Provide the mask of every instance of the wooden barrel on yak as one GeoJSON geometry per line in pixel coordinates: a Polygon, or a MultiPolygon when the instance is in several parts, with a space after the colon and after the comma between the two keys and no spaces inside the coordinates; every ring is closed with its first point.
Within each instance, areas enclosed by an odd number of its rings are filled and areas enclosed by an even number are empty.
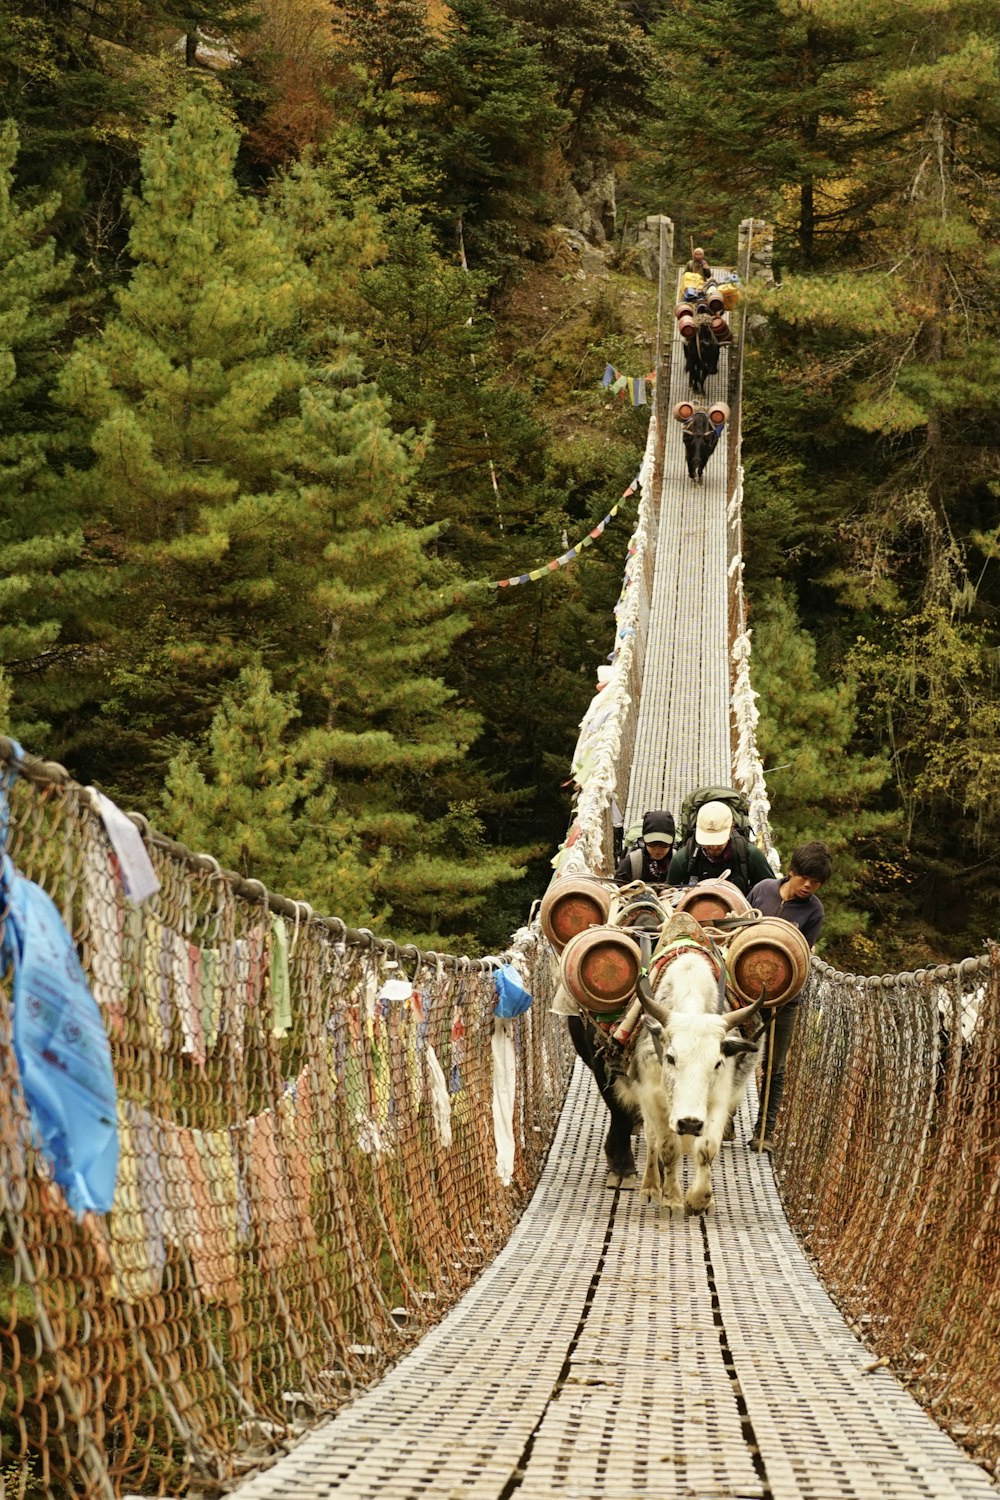
{"type": "Polygon", "coordinates": [[[723,401],[716,401],[711,404],[708,409],[709,420],[716,426],[720,423],[725,423],[729,421],[730,410],[728,404],[723,401]]]}
{"type": "Polygon", "coordinates": [[[726,962],[729,981],[744,1005],[755,1001],[765,987],[765,1008],[776,1008],[799,993],[807,980],[811,961],[810,947],[798,926],[779,917],[764,917],[758,922],[738,930],[729,942],[726,962]]]}
{"type": "Polygon", "coordinates": [[[683,400],[675,404],[673,411],[674,418],[678,421],[683,422],[689,420],[694,414],[695,408],[692,402],[683,400]]]}
{"type": "Polygon", "coordinates": [[[686,889],[675,904],[674,911],[684,911],[702,925],[709,925],[723,918],[749,916],[753,910],[746,898],[736,885],[724,879],[708,879],[686,889]]]}
{"type": "Polygon", "coordinates": [[[587,928],[607,922],[611,903],[611,893],[595,880],[568,876],[551,882],[542,899],[539,911],[539,920],[545,935],[556,952],[561,953],[571,938],[587,928]]]}
{"type": "Polygon", "coordinates": [[[705,298],[710,312],[719,315],[725,312],[726,306],[724,298],[721,290],[718,286],[713,284],[706,289],[705,298]]]}
{"type": "Polygon", "coordinates": [[[561,958],[561,978],[570,994],[586,1009],[596,1015],[613,1014],[623,1009],[634,995],[642,966],[641,951],[637,941],[626,931],[613,926],[594,926],[578,933],[567,943],[561,958]]]}

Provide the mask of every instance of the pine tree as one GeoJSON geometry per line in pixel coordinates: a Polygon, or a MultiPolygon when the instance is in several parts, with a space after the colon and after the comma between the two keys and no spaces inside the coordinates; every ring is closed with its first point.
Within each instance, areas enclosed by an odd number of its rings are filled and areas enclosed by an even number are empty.
{"type": "Polygon", "coordinates": [[[500,7],[491,0],[449,0],[446,25],[437,43],[425,56],[419,82],[421,91],[429,96],[426,119],[441,177],[437,207],[445,224],[461,223],[470,264],[501,278],[509,274],[515,258],[536,237],[536,219],[544,215],[544,166],[546,154],[556,143],[566,115],[555,104],[538,45],[529,43],[520,29],[505,18],[500,7]]]}
{"type": "Polygon", "coordinates": [[[419,71],[422,57],[431,43],[426,0],[334,0],[334,15],[346,56],[360,65],[378,96],[397,89],[404,80],[412,81],[419,71]]]}
{"type": "Polygon", "coordinates": [[[18,146],[17,128],[9,120],[0,130],[0,662],[7,666],[12,732],[29,744],[41,744],[54,708],[72,701],[84,649],[73,639],[94,603],[94,578],[83,562],[83,533],[68,490],[59,484],[56,469],[72,436],[62,415],[53,411],[50,398],[69,312],[70,263],[59,255],[48,228],[59,207],[54,197],[30,206],[21,205],[12,189],[18,146]]]}
{"type": "Polygon", "coordinates": [[[204,755],[185,745],[168,765],[162,804],[170,833],[195,849],[209,849],[220,863],[292,899],[308,901],[319,913],[335,914],[352,924],[369,925],[377,918],[371,906],[371,887],[379,868],[365,860],[357,838],[344,828],[349,824],[306,737],[294,738],[291,727],[299,715],[294,694],[275,692],[269,673],[258,664],[244,669],[215,712],[204,755]]]}
{"type": "Polygon", "coordinates": [[[999,871],[984,832],[995,816],[990,750],[1000,713],[995,671],[1000,580],[986,518],[992,523],[1000,356],[985,331],[992,317],[989,284],[995,262],[998,104],[994,85],[998,52],[992,13],[979,3],[938,5],[913,0],[870,15],[874,44],[867,66],[871,116],[882,138],[862,137],[842,199],[859,227],[853,258],[831,275],[789,277],[760,303],[768,315],[771,368],[782,372],[754,461],[764,482],[747,487],[751,498],[764,492],[778,452],[800,458],[809,496],[805,509],[834,523],[819,543],[814,538],[801,550],[800,587],[829,672],[848,669],[861,684],[859,727],[870,746],[889,754],[906,841],[882,853],[881,866],[892,873],[874,898],[917,943],[930,941],[966,952],[982,928],[971,893],[995,903],[999,871]],[[922,903],[915,919],[913,892],[920,890],[922,903]]]}
{"type": "Polygon", "coordinates": [[[643,174],[652,200],[674,215],[677,227],[710,245],[733,232],[738,221],[751,213],[775,224],[777,254],[807,267],[840,252],[864,221],[864,207],[844,194],[842,185],[867,142],[887,139],[870,107],[868,58],[879,37],[880,17],[863,14],[850,2],[791,7],[772,0],[669,0],[652,34],[662,65],[652,84],[645,144],[651,152],[643,174]]]}
{"type": "Polygon", "coordinates": [[[865,929],[866,921],[855,894],[863,864],[865,841],[892,828],[895,819],[879,807],[879,794],[891,774],[885,754],[868,755],[854,748],[857,718],[856,692],[852,680],[827,681],[818,672],[816,646],[800,625],[789,592],[780,585],[755,597],[752,672],[761,710],[756,739],[764,764],[771,805],[772,833],[787,869],[788,858],[798,845],[812,839],[824,839],[832,852],[835,875],[829,886],[827,941],[836,940],[844,955],[859,960],[865,949],[856,942],[853,951],[846,939],[865,929]]]}
{"type": "Polygon", "coordinates": [[[337,49],[335,80],[329,95],[334,120],[319,157],[325,182],[342,209],[367,203],[389,219],[403,206],[429,208],[439,184],[439,173],[424,125],[426,101],[420,96],[416,80],[433,37],[423,0],[338,0],[332,13],[337,49]]]}
{"type": "Polygon", "coordinates": [[[408,442],[391,434],[384,399],[363,378],[354,342],[324,316],[336,302],[337,259],[313,239],[310,264],[303,255],[309,215],[279,221],[281,194],[264,210],[239,193],[232,172],[239,138],[216,105],[191,95],[170,128],[153,132],[142,156],[143,194],[133,205],[130,247],[136,267],[101,338],[78,346],[65,374],[65,399],[93,421],[94,465],[83,478],[94,509],[107,518],[123,588],[121,623],[108,699],[86,728],[95,743],[110,729],[103,769],[114,785],[151,790],[163,735],[199,742],[219,697],[260,656],[281,693],[295,692],[306,746],[337,793],[335,837],[359,842],[372,869],[374,909],[392,910],[399,925],[462,923],[499,879],[518,878],[507,856],[456,845],[456,815],[446,788],[479,728],[435,671],[468,623],[453,607],[453,571],[428,554],[438,529],[407,522],[407,489],[413,465],[408,442]],[[387,861],[384,850],[406,848],[406,864],[387,861]]]}
{"type": "Polygon", "coordinates": [[[121,195],[135,184],[139,143],[150,120],[171,110],[195,80],[209,75],[217,92],[239,96],[256,84],[241,53],[243,39],[256,23],[261,0],[101,0],[100,4],[80,5],[61,0],[0,0],[0,99],[20,130],[22,149],[18,172],[21,185],[60,195],[61,207],[55,229],[60,245],[77,256],[77,276],[97,303],[104,300],[108,284],[117,281],[128,228],[121,195]],[[194,62],[200,33],[214,37],[220,69],[184,67],[194,62]]]}
{"type": "MultiPolygon", "coordinates": [[[[483,306],[487,280],[444,259],[414,215],[404,215],[388,238],[386,260],[361,279],[369,310],[369,366],[390,398],[394,426],[428,435],[412,492],[413,512],[445,524],[434,547],[474,583],[502,578],[545,562],[563,549],[562,535],[587,531],[620,490],[622,467],[634,461],[634,435],[624,454],[604,441],[569,445],[557,454],[534,403],[510,385],[499,366],[493,324],[483,306]]],[[[502,838],[550,849],[565,833],[567,804],[561,789],[580,718],[592,694],[589,640],[596,638],[620,588],[620,564],[614,552],[594,550],[585,560],[541,585],[498,593],[475,587],[462,595],[471,623],[464,649],[447,664],[447,680],[482,718],[483,731],[474,748],[482,777],[454,790],[456,798],[473,801],[502,838]]]]}
{"type": "Polygon", "coordinates": [[[656,68],[655,52],[648,41],[635,5],[623,0],[519,0],[498,0],[498,10],[517,22],[527,41],[538,47],[557,107],[566,114],[568,128],[567,155],[574,164],[583,153],[596,153],[614,160],[624,153],[622,137],[634,131],[647,113],[647,89],[656,68]]]}
{"type": "MultiPolygon", "coordinates": [[[[105,551],[119,584],[119,641],[114,663],[113,688],[104,710],[79,727],[82,742],[98,743],[109,729],[142,761],[162,758],[156,742],[171,730],[186,734],[205,726],[211,711],[211,685],[236,673],[257,646],[254,624],[242,616],[245,593],[257,594],[259,633],[274,586],[263,576],[251,580],[250,570],[267,571],[267,542],[246,559],[231,548],[219,515],[230,504],[278,517],[283,497],[274,491],[273,474],[293,455],[298,402],[305,367],[282,349],[308,291],[308,277],[257,207],[239,194],[232,173],[239,138],[218,107],[197,93],[183,101],[172,127],[153,132],[143,152],[143,196],[132,204],[132,279],[117,295],[118,311],[99,338],[79,342],[62,378],[63,399],[92,425],[93,467],[77,480],[105,531],[105,551]]],[[[272,521],[268,545],[277,548],[272,521]]]]}

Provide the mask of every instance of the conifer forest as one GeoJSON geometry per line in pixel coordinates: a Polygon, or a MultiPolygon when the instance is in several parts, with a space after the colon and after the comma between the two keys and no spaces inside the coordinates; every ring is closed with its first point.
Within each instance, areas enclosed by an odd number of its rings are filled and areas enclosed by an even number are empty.
{"type": "Polygon", "coordinates": [[[778,848],[824,837],[836,858],[822,956],[866,974],[962,958],[996,935],[1000,895],[1000,86],[995,4],[970,0],[185,0],[0,0],[0,729],[188,845],[312,908],[436,948],[477,953],[501,947],[544,888],[571,812],[571,750],[609,648],[635,496],[575,563],[513,590],[488,585],[542,566],[604,517],[636,476],[650,408],[613,399],[600,384],[605,365],[643,376],[654,364],[656,293],[637,233],[650,213],[673,218],[678,255],[700,243],[710,264],[733,265],[738,221],[752,215],[775,227],[775,284],[754,294],[755,337],[744,367],[745,561],[763,754],[778,848]]]}

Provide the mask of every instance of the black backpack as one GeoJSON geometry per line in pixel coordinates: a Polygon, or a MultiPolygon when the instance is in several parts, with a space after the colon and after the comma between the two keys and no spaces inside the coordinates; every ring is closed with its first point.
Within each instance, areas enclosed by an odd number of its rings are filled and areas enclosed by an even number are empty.
{"type": "MultiPolygon", "coordinates": [[[[735,867],[740,873],[748,891],[751,885],[749,866],[749,840],[734,830],[730,840],[735,867]]],[[[688,876],[689,882],[695,878],[692,873],[695,860],[700,849],[693,833],[684,844],[688,858],[688,876]]]]}

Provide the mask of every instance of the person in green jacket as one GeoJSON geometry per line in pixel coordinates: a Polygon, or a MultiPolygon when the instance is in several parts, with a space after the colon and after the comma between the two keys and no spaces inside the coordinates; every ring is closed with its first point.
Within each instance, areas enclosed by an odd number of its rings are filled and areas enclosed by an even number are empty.
{"type": "Polygon", "coordinates": [[[675,850],[668,869],[668,884],[679,886],[695,884],[703,880],[726,878],[746,896],[759,881],[773,879],[774,872],[762,850],[733,829],[733,813],[725,803],[708,801],[699,809],[694,835],[675,850]]]}

